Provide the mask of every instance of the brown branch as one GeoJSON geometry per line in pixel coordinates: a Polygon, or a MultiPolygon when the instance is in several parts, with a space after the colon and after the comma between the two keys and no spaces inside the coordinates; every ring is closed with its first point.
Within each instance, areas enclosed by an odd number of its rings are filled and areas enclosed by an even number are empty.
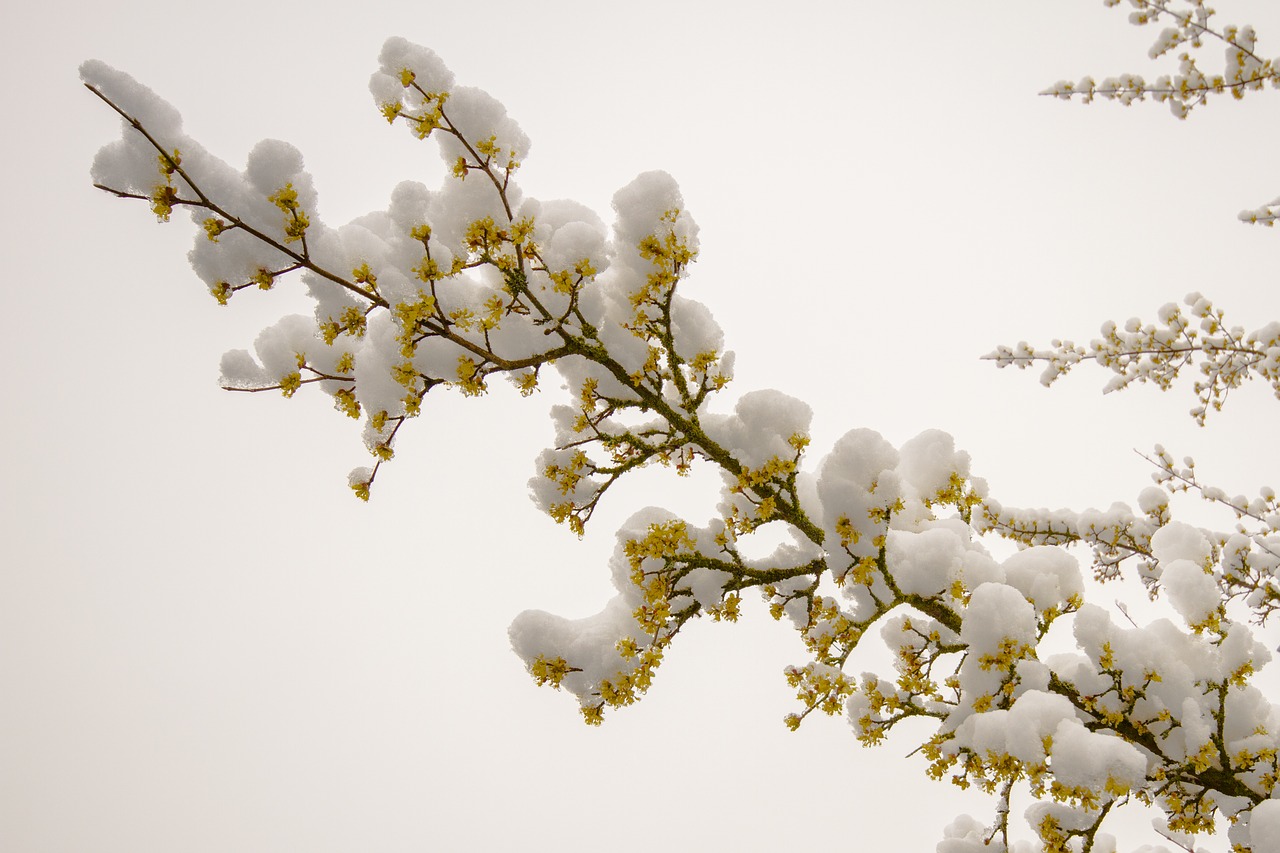
{"type": "MultiPolygon", "coordinates": [[[[84,86],[106,103],[147,140],[150,145],[172,165],[175,171],[197,195],[199,202],[181,202],[186,204],[205,208],[230,222],[236,227],[244,230],[262,242],[290,257],[301,267],[352,292],[381,307],[388,308],[389,304],[380,296],[313,263],[306,254],[300,254],[230,213],[210,199],[180,165],[165,150],[137,118],[131,116],[93,85],[85,82],[84,86]]],[[[137,198],[147,198],[104,187],[99,187],[120,197],[137,198]]]]}

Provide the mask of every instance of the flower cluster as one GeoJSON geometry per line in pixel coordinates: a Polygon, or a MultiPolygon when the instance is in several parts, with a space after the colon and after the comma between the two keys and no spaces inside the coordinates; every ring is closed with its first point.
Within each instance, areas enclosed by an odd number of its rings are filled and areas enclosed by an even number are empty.
{"type": "Polygon", "coordinates": [[[1101,326],[1100,335],[1084,347],[1070,341],[1052,340],[1050,349],[1036,349],[1024,341],[1012,347],[1001,345],[985,356],[999,367],[1015,366],[1025,369],[1040,361],[1045,365],[1039,380],[1047,387],[1082,362],[1092,361],[1116,374],[1104,387],[1104,394],[1123,389],[1134,383],[1152,383],[1162,390],[1169,390],[1183,369],[1194,364],[1200,373],[1193,386],[1199,402],[1189,413],[1202,426],[1210,411],[1220,411],[1231,391],[1254,377],[1265,381],[1280,399],[1280,322],[1272,322],[1247,333],[1242,326],[1226,326],[1224,313],[1198,292],[1185,296],[1186,311],[1176,304],[1168,303],[1157,312],[1157,323],[1145,323],[1134,317],[1121,326],[1109,320],[1101,326]]]}
{"type": "MultiPolygon", "coordinates": [[[[1124,0],[1133,9],[1128,20],[1138,26],[1165,24],[1149,50],[1150,59],[1156,59],[1180,49],[1177,71],[1149,82],[1140,75],[1126,73],[1097,81],[1087,76],[1076,82],[1062,79],[1040,94],[1069,100],[1078,99],[1087,104],[1100,97],[1127,105],[1148,99],[1167,104],[1175,116],[1185,119],[1192,109],[1207,103],[1210,96],[1228,94],[1238,101],[1249,91],[1259,91],[1269,86],[1280,89],[1280,58],[1265,59],[1256,53],[1257,37],[1252,27],[1227,26],[1217,30],[1210,21],[1215,12],[1200,0],[1124,0]],[[1209,40],[1226,46],[1222,71],[1206,73],[1200,68],[1192,51],[1203,47],[1209,40]]],[[[1123,0],[1104,0],[1107,6],[1120,6],[1123,0]]]]}

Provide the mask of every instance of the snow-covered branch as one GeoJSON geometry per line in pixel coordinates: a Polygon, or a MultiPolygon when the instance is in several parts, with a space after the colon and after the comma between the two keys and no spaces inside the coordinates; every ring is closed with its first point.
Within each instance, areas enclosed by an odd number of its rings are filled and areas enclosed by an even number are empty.
{"type": "MultiPolygon", "coordinates": [[[[1045,850],[1103,849],[1103,823],[1116,808],[1134,801],[1162,807],[1171,833],[1211,832],[1220,818],[1270,820],[1280,752],[1280,715],[1250,680],[1270,653],[1226,607],[1241,598],[1263,619],[1275,608],[1277,505],[1272,493],[1250,502],[1214,493],[1158,450],[1159,487],[1142,493],[1138,515],[1122,505],[1094,514],[1005,509],[991,496],[949,434],[931,429],[897,447],[867,428],[849,430],[815,463],[809,458],[811,407],[776,390],[744,392],[728,412],[712,407],[732,378],[733,358],[709,309],[683,295],[697,252],[697,228],[669,174],[644,173],[615,194],[612,227],[579,203],[526,198],[516,179],[530,142],[496,99],[457,83],[436,53],[396,38],[386,43],[370,88],[382,117],[436,143],[451,172],[438,190],[405,181],[386,207],[334,229],[317,218],[315,189],[296,149],[270,140],[255,147],[243,172],[231,169],[183,133],[177,111],[126,75],[93,61],[81,68],[87,86],[124,119],[121,138],[101,151],[92,168],[95,184],[121,198],[145,201],[161,222],[185,207],[200,227],[191,263],[217,302],[298,280],[315,302],[313,315],[286,317],[222,360],[224,387],[294,393],[313,385],[332,397],[339,414],[364,420],[364,442],[376,462],[351,473],[348,483],[365,500],[400,431],[421,413],[434,388],[483,395],[498,375],[532,398],[546,370],[558,373],[573,401],[551,409],[555,440],[538,458],[529,490],[539,508],[580,535],[613,484],[653,462],[681,473],[708,465],[722,478],[718,503],[701,526],[658,507],[643,508],[622,525],[608,569],[617,594],[594,616],[574,621],[543,612],[524,612],[510,627],[511,642],[536,682],[570,693],[589,724],[641,698],[682,629],[696,618],[736,622],[744,592],[758,591],[773,617],[799,633],[809,658],[783,673],[800,704],[785,723],[795,729],[815,712],[846,716],[860,741],[878,744],[907,718],[929,722],[920,746],[932,777],[988,791],[997,799],[992,824],[961,819],[948,828],[945,850],[1009,850],[1012,800],[1028,797],[1024,815],[1045,850]],[[1134,556],[1147,589],[1168,599],[1173,619],[1124,629],[1094,602],[1069,545],[1089,546],[1100,579],[1119,577],[1122,562],[1134,556]],[[1225,504],[1252,526],[1225,540],[1170,519],[1167,492],[1182,488],[1225,504]],[[893,667],[857,674],[863,641],[875,634],[892,654],[893,667]],[[1077,651],[1050,656],[1044,646],[1054,624],[1070,623],[1077,651]],[[784,531],[787,541],[762,558],[745,545],[761,530],[784,531]],[[1000,561],[982,543],[987,531],[1017,540],[1023,549],[1000,561]]],[[[1002,365],[1048,361],[1047,383],[1084,359],[1115,371],[1115,388],[1150,380],[1165,388],[1187,363],[1201,364],[1201,419],[1248,376],[1261,376],[1280,391],[1280,325],[1244,334],[1199,296],[1187,302],[1195,325],[1175,306],[1161,312],[1159,326],[1108,326],[1091,347],[1002,348],[991,355],[1002,365]]],[[[1252,33],[1210,30],[1197,11],[1166,42],[1218,35],[1239,51],[1252,50],[1252,33]]],[[[1171,3],[1135,3],[1155,16],[1175,15],[1171,3]]],[[[1270,65],[1244,63],[1251,87],[1270,65]]]]}

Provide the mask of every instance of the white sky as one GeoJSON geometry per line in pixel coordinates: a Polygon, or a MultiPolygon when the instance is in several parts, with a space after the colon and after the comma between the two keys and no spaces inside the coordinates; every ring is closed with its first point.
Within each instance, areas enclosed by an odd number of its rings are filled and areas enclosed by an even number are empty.
{"type": "MultiPolygon", "coordinates": [[[[791,631],[752,607],[740,625],[693,625],[673,647],[648,698],[589,730],[568,698],[535,687],[506,645],[506,624],[526,607],[585,615],[609,597],[606,562],[617,523],[645,504],[662,502],[700,524],[714,512],[713,486],[656,472],[615,493],[582,543],[538,514],[524,495],[536,454],[551,438],[546,394],[523,402],[504,389],[481,402],[440,395],[403,439],[366,507],[350,496],[344,475],[366,459],[354,426],[318,396],[229,395],[216,387],[218,357],[305,303],[286,292],[242,295],[220,310],[184,263],[192,228],[90,189],[91,156],[118,132],[118,121],[77,83],[77,63],[95,56],[135,75],[181,109],[189,132],[233,165],[264,135],[301,147],[321,189],[321,216],[333,226],[382,205],[399,179],[440,180],[436,153],[380,120],[365,88],[383,38],[396,33],[434,48],[459,78],[500,98],[534,141],[521,180],[528,195],[583,200],[610,220],[609,197],[638,172],[661,167],[676,176],[702,231],[702,252],[686,291],[713,309],[738,355],[736,392],[776,386],[815,408],[813,462],[848,428],[871,426],[898,443],[931,426],[951,431],[1006,505],[1088,506],[1133,499],[1150,472],[1133,451],[1160,441],[1233,493],[1277,479],[1273,401],[1261,386],[1244,389],[1201,431],[1186,416],[1192,393],[1099,395],[1105,375],[1084,370],[1053,391],[977,359],[997,343],[1092,337],[1103,319],[1143,315],[1198,288],[1250,330],[1280,315],[1275,233],[1239,225],[1234,215],[1280,194],[1276,92],[1215,104],[1180,124],[1161,106],[1068,105],[1035,96],[1057,78],[1159,70],[1144,57],[1152,36],[1092,0],[793,3],[254,3],[226,0],[215,4],[45,2],[8,10],[0,44],[3,73],[3,338],[6,390],[0,596],[0,851],[650,850],[778,850],[806,844],[928,851],[958,811],[989,819],[989,805],[926,779],[910,736],[864,751],[841,719],[813,719],[794,735],[780,721],[795,706],[780,669],[805,658],[791,631]]],[[[1223,0],[1221,21],[1256,24],[1264,56],[1279,52],[1280,7],[1268,0],[1223,0]]],[[[1133,587],[1101,593],[1139,605],[1133,587]]]]}

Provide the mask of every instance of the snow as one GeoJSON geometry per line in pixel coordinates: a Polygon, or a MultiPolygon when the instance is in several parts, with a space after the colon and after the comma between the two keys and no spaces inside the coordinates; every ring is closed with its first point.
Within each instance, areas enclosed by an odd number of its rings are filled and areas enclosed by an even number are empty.
{"type": "Polygon", "coordinates": [[[1062,548],[1053,546],[1033,546],[1012,555],[1002,563],[1006,583],[1015,588],[1040,611],[1063,607],[1070,598],[1084,595],[1084,583],[1078,562],[1075,557],[1062,548]]]}
{"type": "Polygon", "coordinates": [[[898,471],[904,483],[920,498],[929,499],[947,488],[953,474],[965,478],[969,473],[970,458],[966,452],[956,450],[954,438],[941,430],[931,429],[923,432],[908,441],[901,447],[898,471]]]}
{"type": "MultiPolygon", "coordinates": [[[[494,161],[501,170],[511,163],[518,164],[529,154],[530,140],[516,122],[508,116],[502,104],[486,92],[473,87],[457,86],[452,89],[444,110],[449,122],[468,140],[491,140],[501,153],[494,161]]],[[[471,155],[469,149],[452,135],[441,135],[439,154],[450,165],[460,157],[471,155]]]]}
{"type": "Polygon", "coordinates": [[[935,596],[947,590],[952,580],[960,577],[963,570],[964,549],[960,538],[951,530],[936,528],[917,533],[895,530],[889,531],[886,547],[886,561],[900,590],[907,595],[935,596]]]}
{"type": "MultiPolygon", "coordinates": [[[[140,83],[131,76],[98,60],[88,60],[81,64],[79,71],[81,80],[101,91],[126,112],[136,118],[154,135],[163,140],[178,136],[182,131],[182,120],[178,110],[157,96],[154,91],[140,83]]],[[[123,138],[126,143],[132,142],[135,137],[127,135],[123,138]]],[[[112,149],[119,143],[113,143],[112,149]]]]}
{"type": "Polygon", "coordinates": [[[253,358],[247,350],[230,350],[223,355],[220,364],[220,385],[237,388],[253,388],[271,384],[275,380],[253,358]]]}
{"type": "Polygon", "coordinates": [[[608,231],[603,221],[596,213],[580,203],[570,200],[539,201],[530,199],[521,208],[520,217],[532,216],[538,224],[534,235],[541,248],[541,256],[550,270],[572,270],[579,262],[586,260],[598,271],[602,272],[609,267],[609,250],[608,231]]]}
{"type": "Polygon", "coordinates": [[[614,194],[612,204],[617,216],[614,227],[622,258],[629,264],[643,267],[648,264],[640,258],[635,248],[642,239],[654,233],[663,216],[672,211],[680,212],[673,224],[677,236],[687,241],[691,250],[697,251],[697,227],[685,209],[683,197],[675,179],[665,171],[655,170],[642,173],[614,194]]]}
{"type": "Polygon", "coordinates": [[[943,838],[935,848],[938,853],[994,853],[1002,853],[1003,845],[995,847],[987,845],[987,839],[991,834],[991,830],[975,818],[966,814],[957,817],[943,829],[943,838]]]}
{"type": "Polygon", "coordinates": [[[1196,528],[1183,522],[1171,522],[1154,533],[1151,538],[1151,548],[1156,557],[1162,561],[1186,560],[1203,564],[1211,555],[1212,551],[1209,543],[1202,532],[1196,528]]]}
{"type": "Polygon", "coordinates": [[[1015,588],[1001,583],[985,583],[973,591],[960,637],[971,651],[971,657],[996,651],[1003,642],[1034,645],[1036,624],[1034,609],[1028,600],[1015,588]]]}
{"type": "Polygon", "coordinates": [[[758,469],[774,457],[786,460],[795,455],[795,449],[788,441],[794,435],[807,435],[812,417],[812,409],[801,401],[775,390],[761,390],[745,393],[736,404],[732,415],[707,417],[705,428],[709,435],[749,467],[758,469]]]}
{"type": "Polygon", "coordinates": [[[1201,624],[1213,614],[1222,602],[1214,576],[1207,572],[1201,564],[1185,559],[1178,559],[1164,565],[1161,580],[1171,604],[1189,625],[1201,624]]]}
{"type": "Polygon", "coordinates": [[[263,330],[254,342],[255,352],[265,372],[275,380],[299,369],[297,362],[299,355],[306,356],[324,344],[316,334],[315,325],[312,318],[301,315],[288,315],[263,330]]]}
{"type": "Polygon", "coordinates": [[[434,51],[400,37],[393,37],[386,40],[379,56],[380,69],[370,79],[370,90],[379,105],[400,100],[402,96],[408,97],[415,108],[420,105],[420,95],[417,102],[413,102],[414,92],[407,93],[401,77],[401,72],[407,69],[414,72],[417,85],[429,93],[449,92],[454,86],[454,76],[434,51]]]}
{"type": "Polygon", "coordinates": [[[875,523],[869,516],[870,509],[892,502],[896,496],[895,485],[890,478],[900,458],[897,450],[876,431],[864,428],[852,430],[841,437],[819,465],[817,489],[822,509],[822,523],[828,538],[839,542],[837,524],[841,518],[847,518],[860,534],[858,540],[848,546],[854,556],[867,556],[877,553],[873,538],[884,525],[875,523]]]}
{"type": "Polygon", "coordinates": [[[1143,513],[1153,513],[1168,505],[1169,501],[1168,493],[1162,488],[1155,486],[1149,486],[1141,491],[1138,496],[1137,503],[1143,513]]]}
{"type": "Polygon", "coordinates": [[[567,673],[561,687],[585,702],[590,700],[602,680],[615,678],[619,674],[632,672],[636,664],[621,658],[615,650],[618,642],[627,638],[643,638],[643,631],[631,615],[636,603],[624,595],[616,595],[597,614],[579,619],[569,619],[539,610],[524,611],[512,622],[509,632],[512,648],[520,658],[530,664],[540,657],[551,659],[562,658],[581,671],[567,673]]]}
{"type": "Polygon", "coordinates": [[[1254,853],[1280,853],[1280,801],[1273,799],[1259,804],[1252,809],[1249,821],[1250,841],[1254,853]]]}
{"type": "Polygon", "coordinates": [[[956,731],[957,742],[982,755],[991,754],[1000,755],[1007,754],[1030,764],[1043,763],[1046,759],[1044,744],[1046,738],[1053,736],[1055,745],[1054,762],[1055,772],[1058,765],[1056,732],[1064,721],[1076,721],[1075,712],[1069,700],[1064,697],[1038,690],[1031,690],[1019,697],[1008,710],[999,709],[969,716],[956,731]]]}
{"type": "Polygon", "coordinates": [[[249,153],[244,174],[249,188],[264,196],[271,195],[289,183],[298,194],[298,202],[305,210],[315,210],[316,195],[311,178],[303,169],[303,158],[301,152],[289,143],[278,140],[267,139],[259,142],[249,153]]]}
{"type": "Polygon", "coordinates": [[[961,725],[975,709],[975,703],[999,694],[1004,683],[1005,671],[994,663],[1008,653],[1018,656],[1018,650],[1035,644],[1036,618],[1033,606],[1014,588],[1002,583],[985,583],[975,589],[969,601],[959,639],[969,649],[958,671],[960,690],[967,701],[950,714],[947,724],[950,728],[961,725]]]}

